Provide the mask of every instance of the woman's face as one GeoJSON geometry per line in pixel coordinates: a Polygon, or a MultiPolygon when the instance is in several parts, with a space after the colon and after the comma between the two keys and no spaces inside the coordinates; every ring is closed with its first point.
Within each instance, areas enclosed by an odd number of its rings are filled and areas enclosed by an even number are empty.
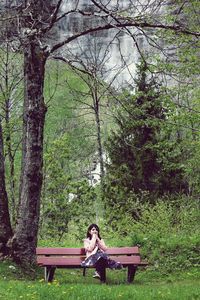
{"type": "Polygon", "coordinates": [[[96,234],[98,235],[98,231],[94,226],[90,231],[90,233],[91,235],[96,234]]]}

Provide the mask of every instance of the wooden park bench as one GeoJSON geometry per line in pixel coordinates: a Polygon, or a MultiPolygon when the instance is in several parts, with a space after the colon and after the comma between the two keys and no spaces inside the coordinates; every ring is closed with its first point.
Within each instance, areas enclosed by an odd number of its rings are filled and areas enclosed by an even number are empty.
{"type": "MultiPolygon", "coordinates": [[[[85,268],[81,267],[81,263],[85,258],[85,252],[84,248],[40,248],[36,248],[37,262],[39,266],[44,267],[45,273],[45,281],[50,282],[53,280],[54,275],[56,268],[83,268],[83,274],[85,277],[85,268]]],[[[108,253],[111,259],[121,263],[123,266],[128,268],[127,276],[127,280],[130,284],[133,281],[136,271],[139,266],[146,266],[148,262],[141,261],[141,257],[139,251],[139,247],[131,247],[109,248],[107,249],[106,253],[108,253]]],[[[106,271],[105,267],[100,278],[101,282],[106,282],[106,271]]]]}

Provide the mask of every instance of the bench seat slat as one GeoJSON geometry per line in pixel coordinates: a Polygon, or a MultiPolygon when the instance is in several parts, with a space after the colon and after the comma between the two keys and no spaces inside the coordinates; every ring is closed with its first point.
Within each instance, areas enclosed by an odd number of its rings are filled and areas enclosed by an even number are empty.
{"type": "MultiPolygon", "coordinates": [[[[80,266],[81,263],[84,259],[84,257],[80,258],[82,257],[39,257],[37,258],[37,262],[39,265],[46,266],[69,266],[80,266]]],[[[127,265],[132,264],[140,264],[141,262],[140,256],[110,256],[110,258],[122,263],[123,264],[127,265]]]]}
{"type": "Polygon", "coordinates": [[[84,257],[80,258],[82,257],[38,257],[37,259],[37,263],[40,265],[66,265],[70,264],[75,265],[80,265],[81,263],[84,259],[84,257]]]}

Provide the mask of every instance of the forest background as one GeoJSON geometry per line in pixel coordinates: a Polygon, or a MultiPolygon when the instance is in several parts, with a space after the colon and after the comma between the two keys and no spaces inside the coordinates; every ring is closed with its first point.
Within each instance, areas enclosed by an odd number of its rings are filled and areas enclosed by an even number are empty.
{"type": "MultiPolygon", "coordinates": [[[[5,203],[5,191],[8,199],[10,230],[6,232],[1,223],[1,252],[4,257],[10,256],[18,263],[31,263],[37,241],[40,246],[81,246],[88,225],[95,221],[99,224],[106,243],[110,246],[140,245],[143,257],[148,259],[151,273],[165,276],[174,272],[187,273],[193,278],[198,277],[200,234],[199,230],[200,142],[199,124],[200,120],[199,82],[199,2],[194,0],[189,4],[181,0],[175,7],[171,6],[166,16],[166,22],[172,22],[177,30],[167,31],[157,30],[154,42],[160,39],[166,46],[161,55],[159,46],[153,55],[141,50],[133,83],[119,88],[103,80],[102,74],[105,70],[104,61],[96,59],[89,63],[74,57],[67,59],[57,53],[46,62],[44,89],[44,99],[47,110],[44,132],[42,182],[40,197],[40,216],[33,244],[30,236],[26,236],[25,243],[31,241],[30,251],[26,253],[20,235],[16,236],[15,229],[17,224],[17,235],[20,230],[19,220],[26,210],[27,203],[23,206],[23,179],[27,149],[24,145],[24,132],[22,128],[26,120],[24,112],[24,80],[28,78],[24,71],[23,50],[13,48],[13,39],[2,30],[0,56],[1,81],[0,85],[1,145],[1,175],[5,180],[5,190],[1,180],[1,208],[5,203]],[[98,163],[100,167],[100,182],[94,183],[91,172],[98,163]],[[182,9],[175,14],[170,14],[177,6],[182,9]]],[[[36,176],[32,182],[37,185],[36,176]]],[[[5,220],[5,215],[1,215],[1,220],[5,220]]]]}

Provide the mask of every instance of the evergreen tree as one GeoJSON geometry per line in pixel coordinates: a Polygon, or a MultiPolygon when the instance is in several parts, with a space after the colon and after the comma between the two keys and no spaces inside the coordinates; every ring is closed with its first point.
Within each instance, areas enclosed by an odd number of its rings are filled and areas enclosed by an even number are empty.
{"type": "Polygon", "coordinates": [[[186,185],[183,179],[183,173],[179,163],[181,158],[180,151],[177,151],[177,141],[169,141],[172,138],[168,132],[163,130],[165,125],[166,117],[165,99],[162,93],[162,87],[156,82],[155,78],[149,75],[146,63],[141,63],[138,68],[138,72],[136,81],[135,95],[126,94],[126,99],[122,101],[122,105],[119,110],[116,117],[118,128],[116,132],[113,132],[107,144],[107,148],[111,162],[108,168],[108,178],[112,178],[110,184],[119,186],[127,192],[131,191],[137,194],[143,191],[147,191],[152,197],[169,193],[179,192],[186,189],[186,185]],[[173,163],[168,161],[170,156],[173,163]]]}

